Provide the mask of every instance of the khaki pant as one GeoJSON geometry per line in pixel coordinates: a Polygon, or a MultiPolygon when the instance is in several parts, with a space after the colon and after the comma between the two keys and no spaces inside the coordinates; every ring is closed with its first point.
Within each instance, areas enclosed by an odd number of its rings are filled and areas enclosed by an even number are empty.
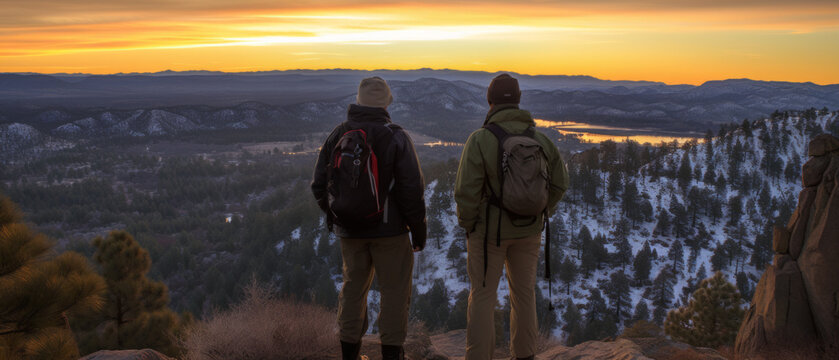
{"type": "Polygon", "coordinates": [[[478,231],[468,235],[467,246],[468,259],[467,264],[471,287],[468,303],[466,360],[490,360],[495,347],[494,311],[497,303],[497,289],[502,272],[502,268],[506,265],[507,278],[510,291],[511,311],[510,315],[511,351],[513,357],[528,357],[535,354],[535,347],[538,331],[535,297],[535,286],[539,248],[541,240],[540,234],[517,239],[501,240],[500,247],[496,246],[496,240],[491,236],[487,244],[487,263],[486,284],[484,288],[484,257],[483,253],[484,243],[484,235],[478,231]]]}
{"type": "Polygon", "coordinates": [[[401,346],[405,342],[412,284],[413,254],[408,233],[397,236],[377,238],[341,238],[341,248],[343,259],[343,285],[339,296],[338,319],[340,340],[349,343],[358,343],[366,332],[368,327],[367,304],[367,296],[375,272],[381,296],[379,323],[381,344],[401,346]]]}

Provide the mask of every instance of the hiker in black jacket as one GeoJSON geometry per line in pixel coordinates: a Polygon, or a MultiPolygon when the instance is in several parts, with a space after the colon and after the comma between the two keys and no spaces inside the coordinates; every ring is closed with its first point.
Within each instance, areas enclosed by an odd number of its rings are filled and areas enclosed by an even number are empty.
{"type": "Polygon", "coordinates": [[[357,103],[349,106],[348,119],[333,130],[322,147],[315,169],[311,189],[318,204],[326,214],[329,229],[340,238],[343,261],[343,284],[339,298],[338,319],[343,360],[355,360],[359,358],[361,339],[368,327],[367,296],[375,271],[381,294],[381,307],[379,323],[383,359],[403,359],[412,282],[413,252],[422,251],[426,241],[426,226],[424,196],[424,181],[412,141],[406,132],[392,122],[386,109],[393,99],[387,83],[378,76],[362,80],[358,88],[357,103]],[[357,204],[359,210],[368,207],[357,193],[369,192],[372,186],[374,194],[372,207],[378,210],[355,221],[352,212],[357,204]],[[370,152],[344,150],[343,146],[354,141],[361,141],[363,150],[369,145],[370,152]],[[354,179],[348,180],[340,171],[361,158],[363,164],[347,171],[354,179]],[[339,206],[347,207],[346,199],[350,199],[350,213],[340,211],[339,206]],[[352,181],[351,186],[342,182],[352,181]],[[363,134],[354,138],[351,134],[363,134]]]}

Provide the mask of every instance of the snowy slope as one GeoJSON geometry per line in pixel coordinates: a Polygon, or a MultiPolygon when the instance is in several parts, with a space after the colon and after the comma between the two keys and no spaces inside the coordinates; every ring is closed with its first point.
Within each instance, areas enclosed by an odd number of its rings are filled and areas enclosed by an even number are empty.
{"type": "MultiPolygon", "coordinates": [[[[839,127],[839,112],[819,112],[807,114],[801,112],[750,122],[745,130],[742,125],[729,127],[723,137],[713,137],[710,162],[706,157],[706,145],[702,141],[684,146],[659,148],[660,153],[649,163],[643,164],[625,177],[622,183],[631,182],[637,187],[639,201],[648,201],[652,208],[652,217],[631,225],[627,238],[635,257],[647,242],[657,257],[652,260],[649,281],[644,283],[631,282],[629,294],[631,310],[641,301],[646,301],[651,314],[654,306],[650,296],[644,296],[658,275],[673,262],[667,255],[675,241],[685,244],[681,261],[683,265],[673,279],[673,296],[667,309],[679,307],[683,303],[682,289],[701,280],[696,278],[700,268],[704,268],[706,277],[713,275],[712,256],[730,237],[742,240],[738,245],[742,251],[740,257],[724,262],[720,270],[735,284],[738,271],[746,277],[745,290],[753,289],[765,265],[757,267],[750,262],[756,239],[763,235],[768,226],[777,221],[785,223],[797,201],[800,184],[800,166],[806,162],[807,144],[815,134],[835,132],[839,127]],[[707,190],[700,202],[719,202],[723,206],[717,219],[703,211],[697,212],[696,225],[688,224],[687,234],[680,236],[659,234],[657,220],[662,212],[670,213],[671,201],[689,207],[688,190],[692,187],[707,190]],[[707,231],[710,240],[695,253],[695,260],[691,262],[691,251],[685,242],[697,237],[696,232],[701,223],[707,231]],[[683,188],[675,175],[686,152],[689,158],[692,176],[689,184],[683,188]],[[729,159],[735,153],[742,155],[735,172],[750,183],[759,185],[742,188],[729,171],[729,159]],[[767,156],[777,156],[781,172],[772,177],[761,165],[767,156]],[[735,221],[730,221],[729,199],[740,196],[743,214],[735,221]],[[716,179],[724,178],[727,185],[721,186],[703,181],[710,164],[716,179]],[[770,213],[760,208],[761,201],[774,205],[770,213]],[[793,167],[795,177],[786,176],[783,171],[789,165],[793,167]],[[769,146],[775,146],[775,155],[767,154],[769,146]],[[768,193],[770,199],[760,200],[768,193]]],[[[601,266],[585,276],[581,273],[571,285],[570,296],[554,271],[554,279],[551,284],[554,304],[560,306],[569,298],[577,305],[586,305],[590,288],[602,288],[612,273],[623,270],[631,279],[634,275],[632,261],[623,266],[613,266],[608,259],[617,250],[614,238],[618,223],[624,218],[620,193],[617,200],[610,200],[606,192],[608,171],[596,170],[596,176],[604,182],[598,190],[598,198],[604,199],[602,205],[596,207],[583,203],[574,183],[551,220],[560,237],[552,242],[562,256],[570,258],[579,268],[581,263],[575,243],[577,235],[585,225],[594,237],[601,233],[606,239],[605,247],[609,253],[601,266]]],[[[444,226],[438,247],[436,238],[429,238],[426,249],[415,257],[414,284],[419,295],[427,293],[436,279],[443,279],[448,290],[450,305],[454,305],[456,294],[470,287],[465,274],[459,274],[457,262],[466,262],[465,252],[451,261],[448,252],[453,245],[465,250],[463,231],[457,225],[451,182],[445,185],[441,179],[427,179],[426,202],[429,206],[429,217],[434,216],[444,226]]],[[[509,291],[502,280],[497,294],[502,307],[509,291]]],[[[540,277],[537,287],[547,299],[547,281],[540,277]]],[[[372,313],[378,309],[378,293],[370,297],[372,313]]],[[[555,335],[562,336],[561,319],[553,330],[555,335]]],[[[576,165],[572,159],[568,166],[574,171],[576,165]]],[[[336,277],[336,286],[340,288],[340,277],[336,277]]]]}

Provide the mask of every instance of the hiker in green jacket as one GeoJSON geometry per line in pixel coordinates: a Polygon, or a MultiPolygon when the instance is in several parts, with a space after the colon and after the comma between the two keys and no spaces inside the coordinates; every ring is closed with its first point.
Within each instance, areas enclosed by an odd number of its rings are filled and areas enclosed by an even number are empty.
{"type": "Polygon", "coordinates": [[[519,359],[534,359],[538,329],[535,298],[535,286],[539,249],[545,217],[553,213],[557,204],[568,187],[569,181],[566,167],[552,141],[540,132],[534,131],[535,123],[530,112],[518,108],[521,94],[517,80],[506,73],[493,78],[487,92],[487,98],[490,108],[484,126],[471,134],[462,153],[454,189],[459,225],[467,231],[467,264],[471,287],[468,303],[466,360],[491,359],[495,340],[494,311],[497,301],[497,287],[505,265],[511,301],[510,326],[512,355],[519,359]],[[507,204],[517,201],[509,198],[517,192],[528,191],[527,185],[506,180],[502,189],[502,177],[508,173],[499,174],[499,167],[509,167],[507,160],[499,161],[499,154],[503,153],[498,140],[498,131],[509,139],[523,134],[531,138],[531,148],[537,145],[542,149],[537,156],[541,159],[544,178],[537,177],[533,184],[544,184],[542,202],[533,202],[533,209],[543,204],[544,209],[534,209],[539,215],[522,216],[509,210],[507,204]]]}

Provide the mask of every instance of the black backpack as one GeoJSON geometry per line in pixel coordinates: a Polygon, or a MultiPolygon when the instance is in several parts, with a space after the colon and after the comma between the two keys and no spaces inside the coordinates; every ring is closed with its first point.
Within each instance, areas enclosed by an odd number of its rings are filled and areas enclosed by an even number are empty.
{"type": "Polygon", "coordinates": [[[332,222],[347,229],[359,229],[374,226],[386,220],[387,212],[387,196],[394,183],[392,169],[384,169],[382,160],[388,147],[392,141],[393,131],[399,127],[393,124],[364,124],[368,126],[361,126],[357,123],[345,122],[342,126],[342,134],[332,150],[327,172],[328,176],[327,188],[329,209],[331,213],[332,222]]]}

